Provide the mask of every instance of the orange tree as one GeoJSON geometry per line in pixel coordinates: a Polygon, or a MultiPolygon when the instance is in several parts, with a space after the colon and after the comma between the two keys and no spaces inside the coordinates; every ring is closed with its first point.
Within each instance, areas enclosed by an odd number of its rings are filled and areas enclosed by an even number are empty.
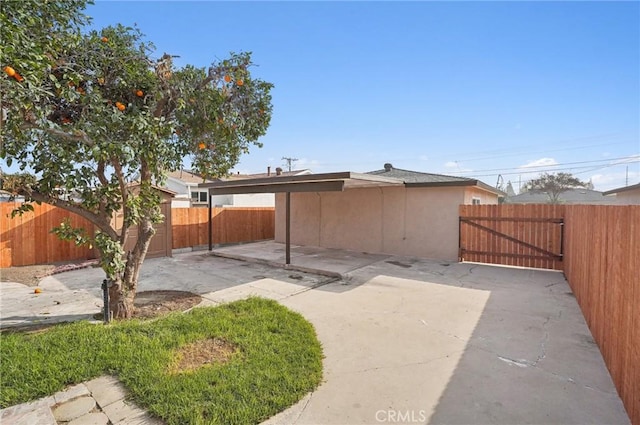
{"type": "Polygon", "coordinates": [[[99,31],[81,31],[88,20],[81,15],[85,1],[65,0],[53,2],[3,2],[1,11],[3,48],[0,52],[2,105],[2,144],[0,156],[9,166],[18,165],[25,173],[3,177],[3,188],[27,199],[20,211],[30,209],[29,202],[48,203],[78,214],[93,223],[98,230],[92,236],[65,223],[53,230],[61,237],[99,248],[101,265],[114,284],[110,289],[110,310],[115,318],[131,317],[138,278],[156,224],[163,220],[159,207],[160,198],[153,186],[163,183],[166,172],[180,168],[185,157],[191,157],[192,166],[205,177],[224,176],[266,131],[271,117],[271,84],[252,77],[250,53],[234,54],[205,68],[192,66],[176,67],[171,55],[152,58],[152,45],[146,43],[138,30],[121,26],[109,27],[99,31]],[[124,252],[124,243],[131,226],[138,226],[138,240],[131,250],[124,252]],[[116,228],[112,218],[118,210],[124,215],[122,229],[116,228]]]}

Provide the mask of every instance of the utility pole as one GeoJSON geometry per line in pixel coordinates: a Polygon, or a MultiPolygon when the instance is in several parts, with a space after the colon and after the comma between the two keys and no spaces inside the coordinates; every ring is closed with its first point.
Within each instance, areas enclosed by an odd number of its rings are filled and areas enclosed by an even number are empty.
{"type": "Polygon", "coordinates": [[[628,175],[629,177],[628,168],[630,167],[626,166],[626,173],[625,186],[628,186],[628,175]]]}
{"type": "Polygon", "coordinates": [[[299,160],[297,158],[287,157],[282,157],[282,160],[286,161],[289,173],[290,172],[292,171],[292,164],[299,160]]]}

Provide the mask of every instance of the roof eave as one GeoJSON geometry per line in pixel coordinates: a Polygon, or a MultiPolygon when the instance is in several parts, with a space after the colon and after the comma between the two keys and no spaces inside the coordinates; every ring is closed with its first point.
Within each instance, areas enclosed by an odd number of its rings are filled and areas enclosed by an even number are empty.
{"type": "Polygon", "coordinates": [[[632,185],[618,188],[603,192],[603,195],[609,195],[632,190],[640,189],[640,183],[632,185]]]}

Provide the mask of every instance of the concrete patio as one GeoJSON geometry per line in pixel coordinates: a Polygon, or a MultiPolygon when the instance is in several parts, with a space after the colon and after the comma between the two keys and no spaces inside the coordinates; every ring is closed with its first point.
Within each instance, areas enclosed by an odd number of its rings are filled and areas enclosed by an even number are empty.
{"type": "MultiPolygon", "coordinates": [[[[271,242],[217,248],[213,254],[247,259],[251,262],[216,257],[207,252],[196,252],[145,262],[139,290],[178,289],[200,293],[209,305],[254,295],[273,298],[304,315],[315,326],[325,354],[323,385],[298,403],[265,423],[269,424],[478,423],[497,424],[532,423],[582,424],[587,423],[629,424],[629,420],[575,300],[561,272],[498,267],[466,263],[450,263],[413,258],[365,254],[326,249],[292,247],[292,266],[308,272],[282,268],[285,246],[271,242]]],[[[52,276],[42,281],[43,295],[81,293],[99,300],[102,270],[85,269],[52,276]]],[[[39,317],[36,302],[50,302],[44,297],[30,301],[28,313],[4,302],[7,292],[13,303],[20,303],[16,285],[2,286],[2,327],[20,317],[39,317]]],[[[50,321],[58,315],[74,316],[98,311],[95,303],[82,310],[68,296],[69,302],[48,306],[50,321]]]]}

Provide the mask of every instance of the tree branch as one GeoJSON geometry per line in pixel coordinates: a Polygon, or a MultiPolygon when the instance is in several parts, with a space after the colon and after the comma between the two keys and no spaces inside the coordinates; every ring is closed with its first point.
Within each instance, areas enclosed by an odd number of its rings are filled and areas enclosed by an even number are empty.
{"type": "Polygon", "coordinates": [[[86,219],[95,225],[112,239],[114,240],[118,240],[117,232],[111,227],[110,218],[96,214],[74,203],[47,195],[33,190],[28,190],[23,188],[19,190],[19,194],[26,196],[34,201],[43,202],[66,210],[74,213],[86,219]]]}
{"type": "Polygon", "coordinates": [[[108,181],[105,175],[105,165],[106,165],[104,160],[100,160],[98,163],[97,170],[97,176],[100,182],[103,186],[107,186],[108,185],[108,181]]]}
{"type": "Polygon", "coordinates": [[[126,225],[129,214],[129,207],[127,206],[128,198],[128,193],[122,167],[117,157],[112,158],[112,163],[116,177],[117,178],[122,196],[123,220],[123,226],[121,230],[119,239],[121,244],[124,246],[128,232],[128,226],[126,225]]]}
{"type": "Polygon", "coordinates": [[[54,136],[62,138],[67,140],[81,142],[89,146],[94,146],[95,142],[83,131],[76,130],[75,134],[71,134],[61,130],[54,128],[43,128],[35,124],[29,122],[25,122],[22,126],[23,129],[32,129],[39,130],[54,136]]]}

